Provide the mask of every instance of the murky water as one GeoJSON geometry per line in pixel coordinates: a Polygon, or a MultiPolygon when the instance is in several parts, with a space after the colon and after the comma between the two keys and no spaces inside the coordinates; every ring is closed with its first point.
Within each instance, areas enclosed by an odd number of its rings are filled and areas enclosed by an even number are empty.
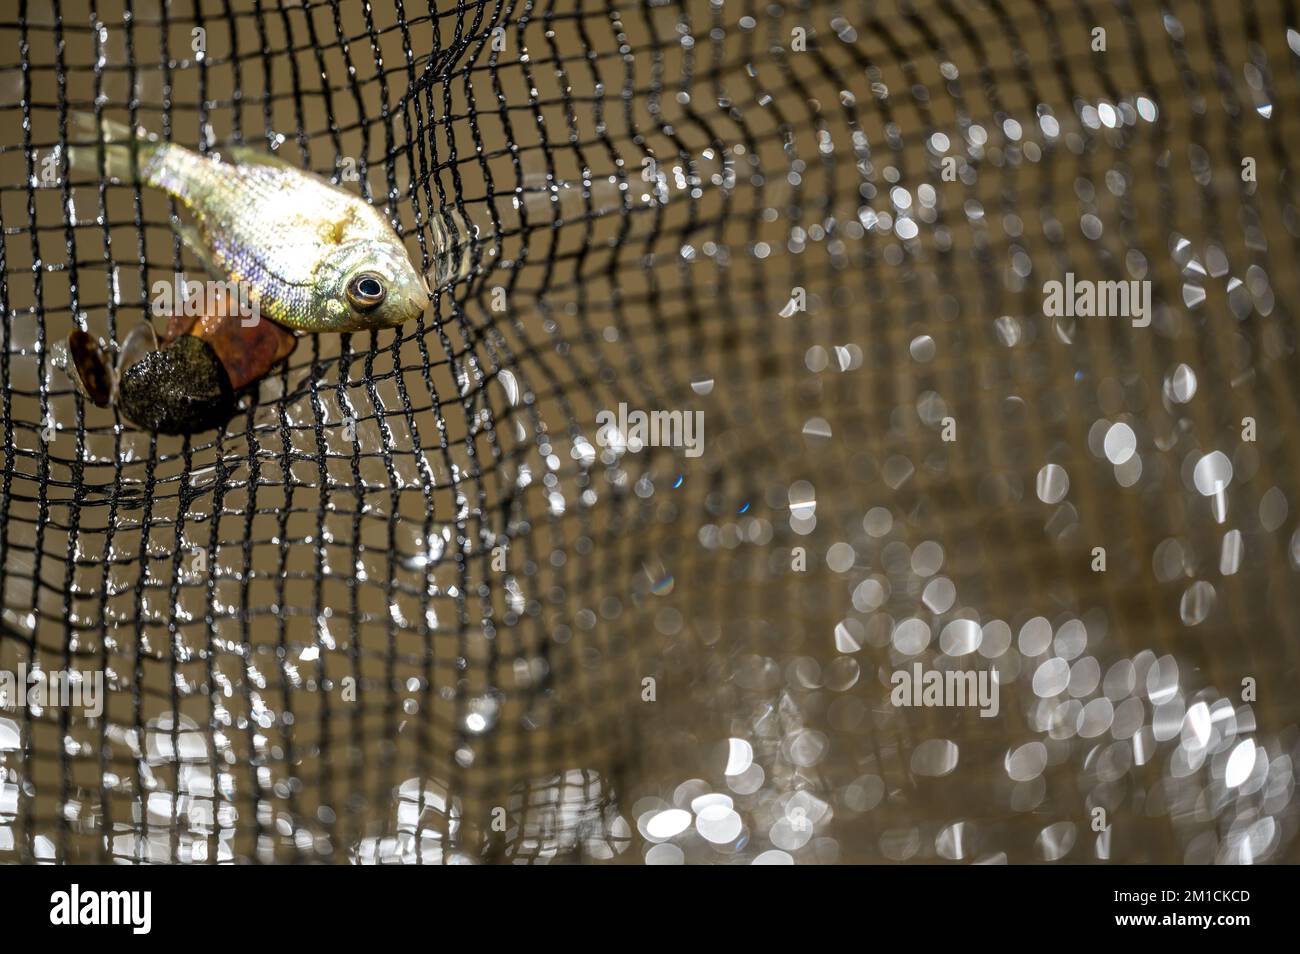
{"type": "Polygon", "coordinates": [[[0,101],[29,106],[0,151],[5,373],[0,667],[103,672],[104,713],[30,702],[0,709],[0,856],[11,860],[744,863],[1296,860],[1297,501],[1296,206],[1292,189],[1300,36],[1281,4],[905,4],[757,8],[693,2],[427,11],[389,6],[268,10],[252,3],[95,5],[0,28],[0,101]],[[68,176],[61,162],[67,110],[93,105],[192,147],[242,138],[338,180],[388,209],[443,290],[417,328],[305,340],[222,433],[157,438],[78,398],[53,356],[74,326],[116,347],[147,314],[150,283],[199,268],[171,234],[167,199],[68,176]],[[703,454],[600,440],[597,414],[703,411],[703,454]],[[1045,308],[1047,282],[1097,289],[1096,304],[1136,283],[1126,314],[1045,308]],[[986,692],[985,705],[928,705],[925,679],[986,692]]]}

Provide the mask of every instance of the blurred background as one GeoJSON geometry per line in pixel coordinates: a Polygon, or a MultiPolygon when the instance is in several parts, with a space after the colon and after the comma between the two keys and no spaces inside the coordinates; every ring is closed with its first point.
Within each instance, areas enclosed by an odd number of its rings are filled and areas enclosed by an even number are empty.
{"type": "Polygon", "coordinates": [[[1300,16],[1289,2],[1019,0],[832,3],[506,1],[441,10],[412,1],[68,2],[11,6],[0,18],[0,249],[4,456],[0,471],[0,669],[102,671],[108,690],[102,717],[51,706],[0,707],[0,859],[25,862],[1254,863],[1296,860],[1297,650],[1300,635],[1296,327],[1300,233],[1290,155],[1299,138],[1300,16]],[[395,331],[306,338],[221,432],[160,437],[78,397],[59,363],[68,332],[86,328],[112,351],[149,312],[151,283],[201,270],[170,229],[166,196],[67,169],[72,112],[97,112],[206,153],[234,140],[272,150],[383,207],[441,288],[424,319],[395,331]],[[891,677],[914,666],[996,673],[1000,711],[892,706],[891,677]],[[1150,320],[1045,316],[1043,286],[1070,274],[1087,281],[1150,281],[1150,320]],[[703,454],[599,441],[597,413],[627,409],[703,412],[703,454]]]}

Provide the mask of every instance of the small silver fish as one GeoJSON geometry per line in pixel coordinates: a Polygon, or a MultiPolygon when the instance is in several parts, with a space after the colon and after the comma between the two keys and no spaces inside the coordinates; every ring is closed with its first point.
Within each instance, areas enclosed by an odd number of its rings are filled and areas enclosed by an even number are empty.
{"type": "Polygon", "coordinates": [[[223,146],[223,156],[206,156],[131,130],[124,124],[75,113],[72,120],[81,134],[104,143],[69,148],[69,161],[74,168],[98,171],[101,154],[107,177],[131,182],[134,172],[145,185],[165,191],[184,206],[193,220],[174,223],[183,240],[216,278],[248,283],[251,297],[263,316],[286,327],[308,333],[353,331],[393,327],[419,316],[429,304],[429,289],[421,273],[413,266],[401,240],[381,214],[362,199],[271,154],[243,146],[223,146]]]}

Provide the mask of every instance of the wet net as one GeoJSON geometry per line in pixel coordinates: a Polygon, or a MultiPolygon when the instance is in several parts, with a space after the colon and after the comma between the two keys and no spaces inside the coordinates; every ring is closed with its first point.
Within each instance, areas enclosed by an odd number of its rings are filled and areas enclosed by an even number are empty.
{"type": "Polygon", "coordinates": [[[0,711],[0,858],[26,862],[443,862],[1295,861],[1299,513],[1296,326],[1300,234],[1290,150],[1299,139],[1300,16],[1291,1],[986,0],[863,3],[627,2],[74,1],[9,6],[0,17],[0,286],[4,453],[0,492],[0,670],[104,685],[99,708],[7,693],[0,711]],[[104,115],[205,153],[243,142],[325,175],[386,211],[437,288],[424,317],[395,331],[305,337],[223,429],[180,438],[150,434],[78,395],[60,365],[60,344],[78,327],[115,350],[150,310],[153,284],[201,270],[169,225],[176,208],[166,196],[68,167],[74,112],[104,115]],[[896,673],[959,672],[998,692],[995,705],[895,705],[896,673]],[[634,413],[676,415],[677,448],[632,434],[634,413]],[[1073,293],[1086,285],[1110,315],[1091,317],[1073,293]],[[1054,309],[1043,286],[1056,280],[1071,304],[1054,309]]]}

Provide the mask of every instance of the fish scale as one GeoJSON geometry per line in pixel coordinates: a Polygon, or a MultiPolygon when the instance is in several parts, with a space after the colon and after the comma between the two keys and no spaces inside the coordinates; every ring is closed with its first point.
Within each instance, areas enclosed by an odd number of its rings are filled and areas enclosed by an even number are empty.
{"type": "Polygon", "coordinates": [[[269,265],[246,248],[227,244],[218,233],[210,239],[214,259],[222,264],[233,280],[247,282],[255,291],[252,298],[266,317],[291,327],[309,321],[316,301],[309,284],[290,284],[277,276],[269,265]]]}
{"type": "Polygon", "coordinates": [[[233,268],[250,255],[264,265],[266,271],[288,285],[305,285],[311,281],[316,264],[332,244],[321,237],[333,229],[332,222],[347,219],[346,207],[348,198],[290,171],[259,165],[235,166],[214,158],[195,157],[186,150],[170,147],[163,151],[156,179],[149,182],[178,196],[201,225],[203,235],[213,252],[219,249],[228,257],[217,260],[233,268]]]}

